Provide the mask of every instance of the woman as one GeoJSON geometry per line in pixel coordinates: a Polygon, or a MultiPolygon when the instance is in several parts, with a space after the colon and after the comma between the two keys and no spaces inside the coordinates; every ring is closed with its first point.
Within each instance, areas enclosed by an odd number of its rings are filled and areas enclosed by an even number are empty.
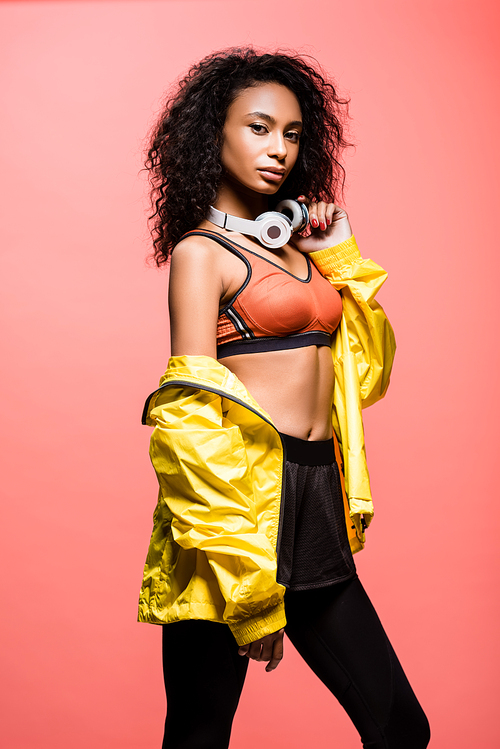
{"type": "Polygon", "coordinates": [[[161,486],[140,601],[139,620],[162,624],[167,711],[164,748],[227,747],[249,659],[267,662],[266,671],[274,670],[282,659],[284,630],[309,665],[345,707],[367,748],[422,749],[429,741],[428,723],[356,574],[352,553],[364,547],[364,531],[373,514],[364,451],[361,409],[385,395],[394,351],[394,338],[382,309],[373,298],[387,274],[371,261],[360,258],[346,212],[333,201],[344,179],[339,159],[345,143],[342,124],[345,104],[317,71],[298,57],[243,49],[213,54],[192,68],[161,115],[147,157],[155,196],[155,254],[158,265],[171,259],[169,295],[172,357],[158,389],[147,401],[143,422],[154,426],[150,453],[161,486]],[[283,199],[293,197],[309,208],[310,230],[274,247],[272,235],[255,239],[264,223],[255,220],[283,199]],[[347,502],[336,460],[343,461],[347,502]]]}

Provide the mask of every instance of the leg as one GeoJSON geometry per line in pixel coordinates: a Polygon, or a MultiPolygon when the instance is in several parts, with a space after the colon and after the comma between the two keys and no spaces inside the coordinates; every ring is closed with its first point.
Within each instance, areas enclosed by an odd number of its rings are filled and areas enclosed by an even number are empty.
{"type": "Polygon", "coordinates": [[[190,620],[163,625],[163,665],[167,702],[167,713],[163,749],[228,749],[233,719],[243,686],[249,659],[238,655],[238,646],[229,628],[224,624],[198,620],[190,620]]]}
{"type": "Polygon", "coordinates": [[[354,577],[346,582],[316,590],[295,592],[287,591],[285,598],[287,621],[286,633],[303,658],[344,707],[359,732],[365,749],[426,749],[430,736],[428,722],[415,696],[375,611],[358,578],[354,577]]]}

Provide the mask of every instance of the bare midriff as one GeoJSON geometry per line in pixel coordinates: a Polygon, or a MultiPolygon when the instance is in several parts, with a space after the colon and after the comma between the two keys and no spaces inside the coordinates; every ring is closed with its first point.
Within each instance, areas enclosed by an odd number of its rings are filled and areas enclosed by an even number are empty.
{"type": "Polygon", "coordinates": [[[266,411],[279,431],[304,440],[326,440],[332,436],[331,409],[333,393],[333,367],[331,351],[327,346],[309,346],[302,348],[236,355],[219,359],[221,363],[233,372],[241,381],[260,406],[266,411]]]}

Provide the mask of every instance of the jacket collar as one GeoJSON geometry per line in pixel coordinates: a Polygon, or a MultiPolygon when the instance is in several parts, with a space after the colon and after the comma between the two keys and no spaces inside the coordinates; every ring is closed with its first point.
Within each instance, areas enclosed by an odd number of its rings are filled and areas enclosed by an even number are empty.
{"type": "Polygon", "coordinates": [[[272,424],[271,418],[258,404],[235,374],[215,359],[207,356],[185,356],[170,357],[167,369],[160,380],[159,387],[147,398],[142,419],[143,424],[154,426],[154,422],[150,418],[150,412],[155,406],[158,394],[165,388],[172,385],[192,385],[202,389],[217,393],[240,403],[259,415],[267,422],[272,424]]]}

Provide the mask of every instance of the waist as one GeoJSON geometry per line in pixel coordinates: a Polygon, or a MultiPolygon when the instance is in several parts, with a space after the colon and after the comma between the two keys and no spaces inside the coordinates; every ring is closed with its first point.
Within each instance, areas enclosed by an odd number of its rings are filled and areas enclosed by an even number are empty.
{"type": "Polygon", "coordinates": [[[250,356],[242,354],[222,359],[222,363],[238,377],[258,404],[270,417],[278,431],[307,440],[324,440],[332,435],[331,420],[332,399],[334,382],[333,362],[330,348],[326,346],[308,346],[302,348],[256,353],[250,356]]]}
{"type": "Polygon", "coordinates": [[[332,464],[335,460],[335,451],[333,437],[326,440],[305,440],[286,434],[279,432],[285,448],[286,460],[300,465],[312,466],[332,464]]]}

